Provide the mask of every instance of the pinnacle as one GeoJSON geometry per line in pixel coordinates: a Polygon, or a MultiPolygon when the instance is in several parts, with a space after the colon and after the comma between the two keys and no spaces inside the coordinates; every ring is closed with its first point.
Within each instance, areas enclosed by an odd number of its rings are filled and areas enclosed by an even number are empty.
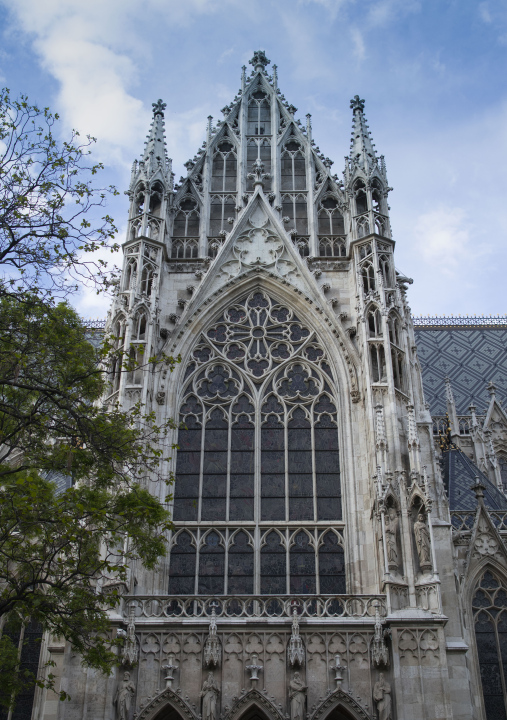
{"type": "Polygon", "coordinates": [[[351,134],[351,145],[350,154],[351,160],[357,162],[367,173],[376,163],[376,156],[374,146],[366,120],[364,116],[364,109],[365,101],[357,95],[350,100],[350,106],[353,111],[353,130],[351,134]]]}

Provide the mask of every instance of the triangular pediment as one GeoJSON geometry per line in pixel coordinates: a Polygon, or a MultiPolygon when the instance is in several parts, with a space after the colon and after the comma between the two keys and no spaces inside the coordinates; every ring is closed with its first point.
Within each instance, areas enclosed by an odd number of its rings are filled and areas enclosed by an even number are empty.
{"type": "Polygon", "coordinates": [[[466,576],[469,578],[475,578],[482,570],[485,565],[490,564],[507,571],[507,550],[499,533],[487,509],[481,501],[478,507],[470,541],[466,562],[466,576]]]}
{"type": "Polygon", "coordinates": [[[226,238],[211,266],[199,290],[199,294],[209,295],[219,286],[233,279],[238,279],[244,274],[254,270],[274,275],[304,291],[313,291],[318,297],[321,293],[316,282],[273,209],[261,189],[257,188],[232,231],[226,238]]]}

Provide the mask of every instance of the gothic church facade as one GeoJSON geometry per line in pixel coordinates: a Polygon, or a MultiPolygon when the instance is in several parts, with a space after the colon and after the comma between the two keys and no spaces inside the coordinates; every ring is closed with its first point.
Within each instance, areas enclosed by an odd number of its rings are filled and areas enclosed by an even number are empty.
{"type": "MultiPolygon", "coordinates": [[[[175,185],[164,139],[164,103],[158,101],[142,159],[134,164],[129,192],[130,210],[121,284],[110,311],[106,328],[122,351],[140,361],[129,374],[112,367],[109,403],[144,403],[161,422],[172,416],[182,425],[172,439],[179,447],[168,464],[176,474],[170,552],[155,573],[133,566],[124,602],[112,619],[116,632],[126,638],[116,673],[107,678],[84,668],[68,648],[58,656],[62,686],[71,696],[71,702],[40,701],[39,716],[45,720],[342,720],[499,720],[506,718],[507,554],[502,535],[507,506],[499,471],[489,457],[491,438],[478,420],[464,439],[452,409],[452,387],[447,394],[450,427],[441,429],[445,447],[435,443],[432,417],[425,399],[413,323],[407,301],[409,279],[396,272],[388,206],[389,187],[383,157],[377,155],[358,95],[351,101],[353,138],[342,178],[334,174],[313,140],[310,116],[303,127],[278,87],[277,73],[263,52],[256,52],[249,76],[244,68],[240,90],[215,127],[209,118],[206,143],[186,165],[188,175],[175,185]],[[141,360],[162,353],[182,357],[174,372],[141,360]],[[468,451],[473,446],[485,461],[482,469],[468,451]]],[[[491,413],[506,418],[493,396],[491,413]]]]}

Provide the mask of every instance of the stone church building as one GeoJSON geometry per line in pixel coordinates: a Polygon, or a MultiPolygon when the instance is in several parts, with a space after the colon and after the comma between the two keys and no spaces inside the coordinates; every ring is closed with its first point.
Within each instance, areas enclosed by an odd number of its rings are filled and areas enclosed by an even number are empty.
{"type": "Polygon", "coordinates": [[[406,291],[411,280],[396,271],[388,205],[389,186],[384,159],[375,149],[359,95],[351,101],[352,139],[343,175],[336,175],[313,139],[310,115],[303,125],[278,86],[277,70],[262,52],[255,52],[250,73],[244,67],[240,89],[215,126],[209,117],[206,141],[185,167],[188,175],[175,184],[164,138],[164,103],[157,101],[144,153],[131,172],[129,221],[121,282],[105,327],[133,360],[162,353],[182,357],[173,374],[163,365],[142,365],[128,374],[112,367],[109,402],[144,403],[161,422],[172,416],[182,424],[172,439],[179,447],[168,464],[176,476],[172,505],[174,524],[168,556],[154,573],[133,566],[124,602],[113,617],[114,632],[125,638],[116,673],[108,677],[81,667],[79,656],[54,640],[46,642],[41,655],[53,659],[71,700],[60,704],[52,693],[36,692],[32,720],[507,720],[507,417],[502,407],[507,394],[506,321],[419,323],[411,317],[406,291]],[[476,395],[461,381],[482,352],[495,371],[480,370],[476,395]],[[440,366],[447,351],[448,368],[440,366]]]}

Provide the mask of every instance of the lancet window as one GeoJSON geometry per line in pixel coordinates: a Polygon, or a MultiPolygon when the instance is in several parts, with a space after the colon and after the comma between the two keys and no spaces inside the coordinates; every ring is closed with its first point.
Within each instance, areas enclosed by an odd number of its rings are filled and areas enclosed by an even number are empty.
{"type": "Polygon", "coordinates": [[[184,197],[180,202],[174,220],[173,237],[178,238],[190,238],[199,236],[199,213],[197,200],[193,197],[189,195],[184,197]]]}
{"type": "Polygon", "coordinates": [[[396,313],[391,312],[388,318],[389,339],[391,344],[391,354],[395,387],[400,390],[404,390],[404,353],[401,348],[402,342],[400,321],[396,313]]]}
{"type": "Polygon", "coordinates": [[[156,182],[153,186],[151,190],[150,196],[149,211],[152,215],[160,216],[160,214],[164,192],[163,186],[160,182],[156,182]]]}
{"type": "Polygon", "coordinates": [[[355,185],[355,194],[356,214],[360,215],[368,211],[368,206],[366,193],[364,183],[361,181],[357,181],[355,185]]]}
{"type": "Polygon", "coordinates": [[[250,95],[248,106],[247,135],[252,135],[256,136],[263,135],[271,135],[271,113],[269,100],[265,92],[259,88],[250,95]]]}
{"type": "Polygon", "coordinates": [[[308,222],[307,199],[305,194],[282,194],[282,215],[289,218],[289,222],[287,226],[288,230],[294,229],[299,237],[308,235],[308,222]]]}
{"type": "Polygon", "coordinates": [[[299,144],[294,138],[290,138],[283,149],[281,156],[281,191],[294,191],[306,189],[306,165],[304,152],[299,144]]]}
{"type": "Polygon", "coordinates": [[[234,220],[236,203],[235,197],[231,195],[212,195],[210,199],[210,237],[218,237],[222,231],[226,231],[229,217],[234,220]]]}
{"type": "MultiPolygon", "coordinates": [[[[324,350],[312,330],[301,322],[293,310],[259,291],[228,307],[219,320],[200,337],[187,369],[180,412],[182,427],[179,431],[173,520],[202,527],[209,523],[221,523],[229,527],[226,534],[218,537],[213,551],[204,545],[204,556],[224,553],[222,581],[233,592],[293,592],[297,586],[309,593],[321,592],[320,584],[344,583],[342,536],[329,537],[322,545],[316,533],[319,525],[341,524],[342,515],[337,408],[334,383],[324,350]],[[255,527],[272,529],[274,524],[279,530],[260,544],[253,542],[255,527]],[[256,574],[255,591],[248,584],[251,573],[240,574],[240,566],[250,567],[255,558],[256,574]],[[342,579],[337,580],[326,564],[333,553],[342,579]],[[296,521],[304,524],[303,535],[297,536],[285,526],[296,521]],[[229,540],[241,522],[246,534],[237,534],[232,547],[229,540]],[[285,582],[281,582],[273,568],[285,566],[285,582]],[[319,575],[319,559],[322,554],[322,578],[319,575]]],[[[210,561],[198,560],[196,574],[205,578],[210,561]]],[[[205,592],[205,581],[198,580],[199,592],[205,592]]],[[[222,561],[213,556],[215,567],[222,567],[222,561]]],[[[200,548],[203,535],[195,538],[196,547],[200,548]]]]}
{"type": "Polygon", "coordinates": [[[371,262],[367,262],[362,265],[361,270],[361,276],[363,284],[363,289],[366,296],[372,291],[374,291],[376,286],[375,281],[375,273],[374,268],[371,262]]]}
{"type": "Polygon", "coordinates": [[[237,175],[237,160],[235,147],[230,140],[224,139],[218,146],[213,156],[213,160],[211,182],[211,192],[232,192],[236,191],[237,175]]]}
{"type": "Polygon", "coordinates": [[[132,284],[135,278],[137,270],[137,258],[129,258],[126,264],[123,287],[124,291],[131,289],[132,284]]]}
{"type": "Polygon", "coordinates": [[[369,311],[367,316],[368,322],[368,330],[370,338],[376,338],[382,336],[382,327],[380,310],[376,307],[372,307],[369,311]]]}
{"type": "Polygon", "coordinates": [[[138,385],[142,383],[145,350],[147,330],[147,318],[146,313],[140,312],[134,319],[132,328],[131,345],[128,351],[127,376],[126,380],[129,385],[138,385]]]}
{"type": "Polygon", "coordinates": [[[481,677],[485,714],[486,720],[506,720],[507,716],[507,586],[492,571],[486,570],[477,585],[472,603],[472,609],[474,621],[476,645],[481,677]]]}
{"type": "Polygon", "coordinates": [[[388,288],[393,287],[390,256],[384,253],[379,256],[379,269],[381,273],[383,278],[384,286],[388,288]]]}

